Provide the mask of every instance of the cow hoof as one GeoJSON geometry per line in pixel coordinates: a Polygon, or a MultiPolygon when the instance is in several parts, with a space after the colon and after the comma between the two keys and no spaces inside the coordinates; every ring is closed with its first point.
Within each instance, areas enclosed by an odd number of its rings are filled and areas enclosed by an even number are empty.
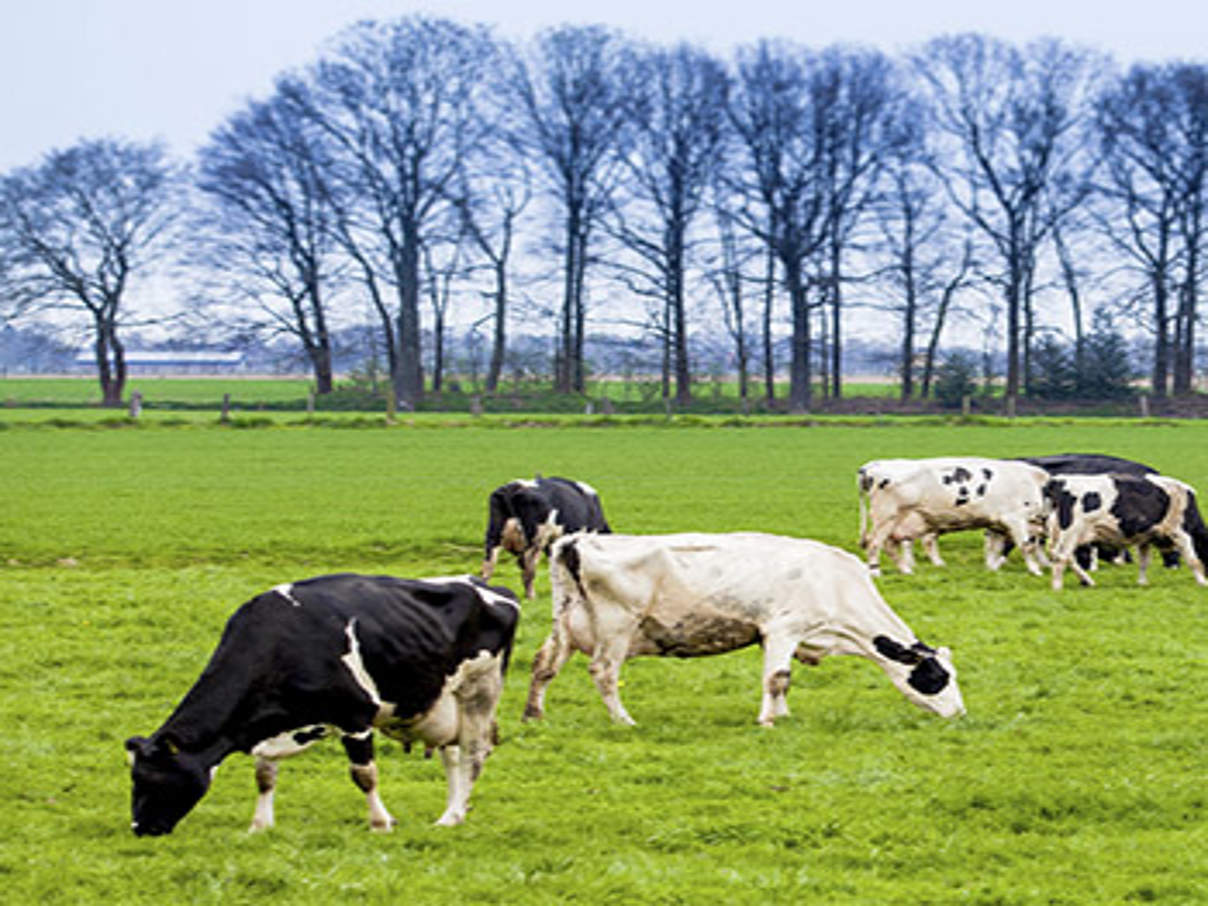
{"type": "Polygon", "coordinates": [[[447,812],[439,818],[435,823],[436,826],[449,827],[456,826],[464,822],[466,815],[459,813],[451,813],[447,812]]]}
{"type": "Polygon", "coordinates": [[[522,716],[522,721],[539,720],[543,718],[544,714],[541,708],[530,706],[526,706],[522,716]]]}

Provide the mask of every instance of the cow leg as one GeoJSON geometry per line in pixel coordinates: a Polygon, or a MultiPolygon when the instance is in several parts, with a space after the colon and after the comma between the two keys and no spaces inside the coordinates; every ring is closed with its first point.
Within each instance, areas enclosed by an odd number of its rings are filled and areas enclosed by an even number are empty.
{"type": "MultiPolygon", "coordinates": [[[[1199,585],[1208,585],[1208,579],[1205,575],[1205,566],[1196,552],[1193,541],[1189,534],[1184,531],[1177,531],[1174,538],[1176,549],[1187,563],[1199,585]]],[[[1174,563],[1177,567],[1177,557],[1174,563]]],[[[1165,552],[1163,552],[1164,561],[1165,563],[1165,552]]]]}
{"type": "MultiPolygon", "coordinates": [[[[873,575],[880,575],[880,556],[882,549],[890,539],[895,526],[894,522],[885,522],[872,531],[867,551],[867,558],[870,571],[873,575]]],[[[910,574],[909,568],[905,568],[899,560],[894,561],[902,573],[910,574]]]]}
{"type": "Polygon", "coordinates": [[[929,532],[922,537],[921,542],[925,552],[933,566],[942,567],[946,565],[939,553],[938,542],[938,534],[933,532],[929,532]]]}
{"type": "Polygon", "coordinates": [[[1093,586],[1095,583],[1074,557],[1074,552],[1079,545],[1078,540],[1070,535],[1060,538],[1054,543],[1051,560],[1051,586],[1053,591],[1061,591],[1063,584],[1063,572],[1067,565],[1078,575],[1083,585],[1093,586]]]}
{"type": "Polygon", "coordinates": [[[518,558],[521,567],[526,598],[532,600],[535,596],[534,583],[538,561],[542,552],[539,547],[533,546],[525,550],[518,558]]]}
{"type": "Polygon", "coordinates": [[[589,672],[613,720],[618,723],[633,726],[635,722],[626,710],[619,697],[619,686],[620,670],[629,647],[629,637],[624,635],[596,647],[589,665],[589,672]]]}
{"type": "Polygon", "coordinates": [[[789,712],[786,695],[791,681],[791,662],[798,645],[797,640],[786,637],[778,636],[764,639],[763,692],[758,722],[763,727],[773,727],[775,718],[787,716],[789,712]]]}
{"type": "Polygon", "coordinates": [[[992,529],[987,529],[984,535],[984,560],[986,568],[991,571],[997,571],[1006,562],[1007,556],[1006,551],[1009,538],[1001,533],[992,529]]]}
{"type": "Polygon", "coordinates": [[[383,804],[378,791],[378,771],[374,758],[374,744],[371,730],[363,734],[342,736],[341,740],[350,763],[350,776],[355,785],[365,794],[368,807],[370,828],[374,831],[389,832],[396,823],[383,804]]]}
{"type": "Polygon", "coordinates": [[[915,560],[912,539],[908,539],[898,542],[898,554],[895,558],[895,562],[900,572],[907,574],[912,574],[915,566],[915,560]]]}
{"type": "Polygon", "coordinates": [[[458,704],[458,744],[441,749],[449,786],[446,810],[436,823],[441,826],[451,826],[464,822],[469,808],[469,800],[474,785],[492,749],[497,730],[495,715],[503,684],[502,672],[498,664],[492,664],[467,679],[455,692],[458,704]]]}
{"type": "Polygon", "coordinates": [[[532,665],[532,678],[523,716],[523,720],[540,719],[544,714],[544,697],[547,686],[557,675],[573,652],[565,632],[556,622],[554,628],[535,656],[532,665]]]}
{"type": "Polygon", "coordinates": [[[258,792],[258,796],[249,832],[255,832],[273,827],[275,823],[274,804],[274,797],[278,768],[278,764],[276,760],[258,756],[255,763],[255,776],[258,792]]]}
{"type": "Polygon", "coordinates": [[[464,821],[466,809],[465,804],[468,799],[468,791],[463,789],[463,774],[461,764],[461,753],[459,745],[447,745],[440,748],[441,757],[447,780],[447,802],[445,811],[435,824],[442,826],[453,826],[464,821]]]}
{"type": "Polygon", "coordinates": [[[1144,586],[1148,585],[1148,581],[1147,572],[1151,557],[1151,553],[1150,544],[1143,542],[1137,545],[1138,573],[1138,585],[1144,586]]]}
{"type": "MultiPolygon", "coordinates": [[[[1043,575],[1043,570],[1037,561],[1037,552],[1039,544],[1035,537],[1030,533],[1028,524],[1022,520],[1017,520],[1005,526],[1010,534],[1011,539],[1017,547],[1019,547],[1027,568],[1030,573],[1038,576],[1043,575]]],[[[1081,568],[1075,565],[1074,569],[1078,572],[1081,568]]]]}
{"type": "Polygon", "coordinates": [[[494,573],[502,547],[496,546],[491,548],[487,556],[484,558],[481,569],[481,576],[484,581],[489,581],[494,573]]]}

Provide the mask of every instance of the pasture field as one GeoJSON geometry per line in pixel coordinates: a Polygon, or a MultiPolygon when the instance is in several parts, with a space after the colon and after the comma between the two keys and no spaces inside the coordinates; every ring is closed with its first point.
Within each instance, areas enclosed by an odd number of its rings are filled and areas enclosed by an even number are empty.
{"type": "MultiPolygon", "coordinates": [[[[1208,595],[1185,570],[1151,569],[1151,587],[1137,588],[1133,566],[1102,568],[1099,587],[1053,593],[1014,556],[999,574],[980,568],[981,538],[973,532],[941,539],[948,567],[879,580],[886,599],[924,641],[952,646],[969,715],[949,723],[909,705],[871,663],[848,657],[794,669],[789,716],[768,731],[757,726],[759,650],[695,660],[634,660],[624,668],[622,695],[638,727],[611,726],[578,654],[549,688],[545,722],[521,723],[530,662],[549,628],[548,574],[542,568],[536,601],[526,602],[499,718],[503,741],[488,761],[464,826],[433,828],[445,795],[441,766],[386,740],[378,747],[384,801],[401,823],[391,835],[372,835],[338,743],[325,743],[282,766],[276,829],[248,836],[255,789],[250,758],[232,755],[197,808],[166,838],[133,837],[123,739],[155,730],[201,671],[230,613],[243,601],[278,582],[346,569],[418,576],[477,570],[489,490],[514,476],[569,475],[594,484],[617,531],[758,530],[814,537],[853,551],[857,526],[854,470],[870,457],[964,454],[1003,456],[1095,450],[1141,460],[1208,490],[1208,425],[1193,422],[1130,424],[1085,420],[1005,426],[910,424],[811,427],[601,427],[336,430],[322,426],[282,426],[242,432],[200,423],[152,430],[16,427],[0,432],[6,491],[0,525],[0,759],[0,902],[17,904],[488,903],[1163,904],[1208,902],[1208,702],[1208,595]]],[[[503,563],[495,579],[519,589],[518,569],[503,563]]]]}
{"type": "MultiPolygon", "coordinates": [[[[126,398],[138,390],[148,407],[163,409],[220,409],[224,394],[229,394],[233,407],[248,409],[289,407],[303,409],[313,381],[299,376],[261,377],[186,376],[180,377],[133,375],[126,384],[126,398]]],[[[0,406],[71,407],[83,408],[99,405],[101,396],[97,380],[91,377],[1,377],[0,382],[0,406]]],[[[658,381],[647,377],[632,379],[605,377],[587,381],[585,397],[598,400],[606,396],[616,403],[644,403],[644,408],[661,409],[658,381]]],[[[517,393],[533,404],[532,408],[551,410],[582,409],[582,403],[554,393],[547,382],[503,380],[497,396],[504,398],[517,393]]],[[[721,409],[735,408],[739,395],[737,383],[733,378],[695,382],[692,392],[701,407],[715,402],[721,409]]],[[[899,391],[896,382],[864,379],[844,383],[846,395],[895,399],[899,391]]],[[[437,408],[468,410],[472,394],[482,392],[481,386],[461,375],[450,378],[461,390],[442,396],[437,408]]],[[[384,411],[384,398],[360,394],[356,398],[361,407],[384,411]]],[[[320,398],[316,402],[317,409],[350,408],[350,402],[320,398]]],[[[763,382],[753,382],[749,388],[749,400],[757,407],[763,392],[763,382]]],[[[351,379],[337,379],[337,397],[355,387],[351,379]]],[[[777,394],[782,400],[787,392],[787,381],[778,383],[777,394]]],[[[821,387],[814,387],[821,398],[821,387]]]]}

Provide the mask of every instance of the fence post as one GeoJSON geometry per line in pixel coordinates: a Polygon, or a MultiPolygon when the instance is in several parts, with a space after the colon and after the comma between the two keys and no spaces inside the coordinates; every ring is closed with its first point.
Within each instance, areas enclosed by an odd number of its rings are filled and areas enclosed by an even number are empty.
{"type": "Polygon", "coordinates": [[[1149,418],[1150,414],[1149,398],[1147,394],[1143,394],[1139,397],[1140,415],[1143,418],[1149,418]]]}
{"type": "Polygon", "coordinates": [[[141,414],[143,401],[141,392],[136,390],[132,392],[130,399],[129,410],[129,417],[136,420],[141,414]]]}
{"type": "Polygon", "coordinates": [[[1013,420],[1016,416],[1016,397],[1012,395],[1007,397],[1007,417],[1013,420]]]}
{"type": "Polygon", "coordinates": [[[229,423],[230,415],[230,392],[223,394],[220,418],[220,421],[223,425],[229,423]]]}
{"type": "Polygon", "coordinates": [[[971,397],[967,394],[962,396],[961,401],[961,411],[962,417],[969,418],[971,411],[971,397]]]}
{"type": "Polygon", "coordinates": [[[313,417],[315,409],[315,392],[312,387],[307,393],[307,414],[308,418],[313,417]]]}
{"type": "Polygon", "coordinates": [[[395,420],[397,406],[395,392],[392,380],[391,381],[387,383],[386,406],[386,416],[385,421],[388,426],[395,425],[395,420]]]}

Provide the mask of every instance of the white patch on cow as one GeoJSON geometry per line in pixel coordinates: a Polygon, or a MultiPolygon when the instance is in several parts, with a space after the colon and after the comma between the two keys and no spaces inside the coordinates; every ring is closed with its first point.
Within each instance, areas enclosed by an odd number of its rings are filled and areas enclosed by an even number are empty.
{"type": "Polygon", "coordinates": [[[361,657],[359,642],[355,633],[356,618],[352,618],[346,627],[345,633],[349,640],[349,651],[341,659],[356,681],[366,693],[374,704],[381,706],[382,702],[379,691],[375,682],[366,669],[361,657]]]}
{"type": "Polygon", "coordinates": [[[483,649],[474,657],[461,662],[456,671],[447,678],[435,702],[424,713],[407,717],[391,716],[380,722],[379,728],[385,735],[405,741],[418,739],[433,747],[456,744],[462,727],[462,699],[474,696],[478,687],[484,678],[501,676],[501,656],[483,649]]]}
{"type": "Polygon", "coordinates": [[[249,751],[254,756],[274,760],[288,757],[298,754],[308,748],[315,742],[331,733],[334,728],[324,725],[310,725],[285,732],[261,741],[249,751]]]}
{"type": "Polygon", "coordinates": [[[563,534],[563,529],[558,520],[558,508],[552,508],[545,521],[537,529],[536,536],[532,542],[532,546],[538,550],[542,550],[554,540],[563,534]]]}
{"type": "Polygon", "coordinates": [[[436,584],[464,584],[476,593],[483,602],[490,604],[499,604],[506,605],[519,610],[519,604],[512,599],[496,592],[489,588],[479,586],[472,581],[473,577],[467,573],[462,575],[451,576],[424,577],[420,581],[436,584]]]}
{"type": "Polygon", "coordinates": [[[536,480],[526,479],[517,479],[512,482],[512,484],[529,489],[534,489],[538,486],[536,480]]]}
{"type": "Polygon", "coordinates": [[[301,602],[292,595],[293,587],[293,583],[282,583],[272,588],[271,591],[275,592],[295,607],[302,607],[301,602]]]}
{"type": "Polygon", "coordinates": [[[575,481],[576,486],[584,493],[590,497],[598,497],[596,490],[591,486],[585,482],[579,481],[575,481]]]}

